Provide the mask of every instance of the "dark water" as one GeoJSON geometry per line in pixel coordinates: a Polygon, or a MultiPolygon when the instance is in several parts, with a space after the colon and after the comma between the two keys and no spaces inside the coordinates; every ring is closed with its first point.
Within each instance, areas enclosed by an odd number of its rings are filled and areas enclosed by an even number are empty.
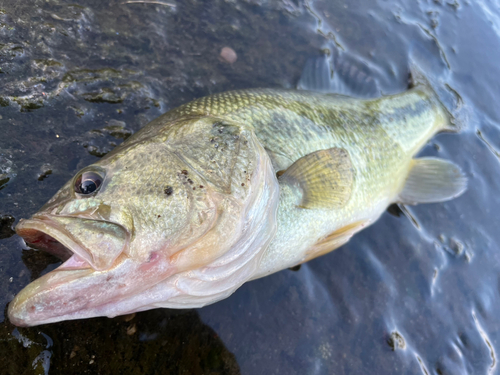
{"type": "Polygon", "coordinates": [[[166,5],[116,2],[43,0],[35,1],[0,0],[0,374],[128,373],[133,374],[499,374],[500,326],[500,246],[500,163],[500,107],[497,100],[500,93],[500,2],[483,0],[376,1],[232,0],[209,1],[185,0],[166,5]],[[409,208],[416,222],[387,214],[340,249],[303,266],[298,272],[286,271],[243,285],[232,297],[204,309],[184,311],[156,310],[113,319],[102,318],[17,329],[6,320],[5,309],[16,293],[32,279],[58,266],[56,259],[30,249],[10,230],[20,218],[30,216],[82,167],[91,163],[162,112],[200,96],[237,88],[294,86],[308,57],[317,55],[322,48],[347,61],[365,61],[385,94],[404,90],[407,84],[407,68],[410,55],[417,59],[428,77],[443,91],[455,90],[464,100],[463,117],[468,119],[467,128],[459,134],[443,134],[434,138],[421,154],[439,156],[458,163],[469,177],[469,189],[462,197],[449,202],[409,208]],[[225,45],[234,49],[239,57],[233,65],[221,60],[218,53],[225,45]]]}

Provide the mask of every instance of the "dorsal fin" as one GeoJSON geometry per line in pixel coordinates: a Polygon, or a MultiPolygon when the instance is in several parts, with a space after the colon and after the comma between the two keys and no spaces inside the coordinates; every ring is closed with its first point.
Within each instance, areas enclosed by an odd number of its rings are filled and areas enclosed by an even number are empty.
{"type": "Polygon", "coordinates": [[[303,208],[308,208],[312,209],[317,208],[330,209],[339,208],[345,205],[351,196],[354,174],[350,157],[347,151],[341,148],[333,148],[314,152],[299,159],[288,168],[279,178],[279,182],[285,184],[298,187],[302,192],[302,200],[298,205],[303,208]]]}
{"type": "Polygon", "coordinates": [[[311,58],[306,62],[300,79],[297,86],[298,89],[334,94],[338,94],[363,98],[371,98],[380,96],[380,90],[375,79],[375,75],[367,65],[353,57],[344,56],[336,58],[334,63],[329,56],[324,55],[319,57],[311,58]]]}

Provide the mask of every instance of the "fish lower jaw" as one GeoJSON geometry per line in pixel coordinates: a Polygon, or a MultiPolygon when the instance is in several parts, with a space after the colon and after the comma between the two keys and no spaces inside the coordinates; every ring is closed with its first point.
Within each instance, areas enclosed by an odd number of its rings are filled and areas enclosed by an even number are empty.
{"type": "Polygon", "coordinates": [[[66,269],[82,269],[91,268],[91,265],[84,259],[75,253],[73,255],[60,266],[58,268],[59,270],[66,269]]]}

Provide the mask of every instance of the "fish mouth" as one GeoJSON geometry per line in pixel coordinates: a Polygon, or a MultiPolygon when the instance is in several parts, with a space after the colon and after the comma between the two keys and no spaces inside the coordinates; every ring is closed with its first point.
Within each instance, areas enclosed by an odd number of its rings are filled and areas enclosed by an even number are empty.
{"type": "Polygon", "coordinates": [[[67,319],[99,315],[95,311],[108,302],[121,299],[130,292],[125,285],[113,281],[117,279],[116,274],[131,266],[131,260],[125,253],[129,243],[129,234],[124,227],[119,224],[103,221],[77,217],[49,215],[34,215],[29,220],[21,220],[16,228],[16,232],[31,246],[58,256],[64,261],[62,265],[26,286],[9,305],[8,312],[9,318],[12,323],[19,326],[29,326],[59,321],[63,317],[67,319]]]}
{"type": "Polygon", "coordinates": [[[16,233],[22,237],[30,246],[54,255],[65,262],[59,268],[91,268],[90,264],[87,260],[89,257],[87,251],[83,248],[75,243],[68,235],[46,221],[38,219],[32,219],[28,220],[21,220],[19,224],[16,228],[16,233]]]}
{"type": "Polygon", "coordinates": [[[48,252],[65,261],[59,268],[91,268],[97,271],[109,269],[118,256],[128,247],[129,235],[125,228],[118,224],[97,220],[76,217],[48,215],[39,215],[27,220],[21,220],[15,229],[17,233],[32,247],[48,252]]]}

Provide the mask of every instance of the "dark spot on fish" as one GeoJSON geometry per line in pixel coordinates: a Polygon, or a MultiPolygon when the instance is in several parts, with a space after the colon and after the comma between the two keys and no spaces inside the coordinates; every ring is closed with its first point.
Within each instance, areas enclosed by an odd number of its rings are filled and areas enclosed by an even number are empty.
{"type": "Polygon", "coordinates": [[[194,188],[193,186],[193,190],[196,190],[195,186],[194,188]]]}
{"type": "Polygon", "coordinates": [[[301,266],[301,264],[294,266],[289,268],[289,270],[293,271],[295,272],[300,270],[301,266]]]}
{"type": "Polygon", "coordinates": [[[242,183],[241,182],[241,186],[244,186],[246,184],[242,183]]]}
{"type": "Polygon", "coordinates": [[[204,188],[204,186],[203,185],[199,185],[199,188],[204,188]]]}
{"type": "Polygon", "coordinates": [[[37,309],[36,308],[33,304],[30,308],[30,311],[33,312],[37,309]]]}
{"type": "Polygon", "coordinates": [[[187,170],[183,170],[180,172],[184,175],[188,175],[188,171],[187,170]]]}
{"type": "Polygon", "coordinates": [[[248,171],[244,171],[245,175],[247,172],[248,171]]]}
{"type": "Polygon", "coordinates": [[[161,216],[162,215],[157,215],[157,218],[160,218],[161,216]]]}
{"type": "Polygon", "coordinates": [[[223,134],[221,133],[223,133],[223,129],[221,128],[218,129],[219,133],[223,134]]]}
{"type": "Polygon", "coordinates": [[[173,187],[169,186],[167,186],[164,191],[167,196],[170,196],[173,192],[173,187]]]}
{"type": "Polygon", "coordinates": [[[193,184],[193,181],[191,179],[187,179],[187,181],[191,184],[193,184]]]}

